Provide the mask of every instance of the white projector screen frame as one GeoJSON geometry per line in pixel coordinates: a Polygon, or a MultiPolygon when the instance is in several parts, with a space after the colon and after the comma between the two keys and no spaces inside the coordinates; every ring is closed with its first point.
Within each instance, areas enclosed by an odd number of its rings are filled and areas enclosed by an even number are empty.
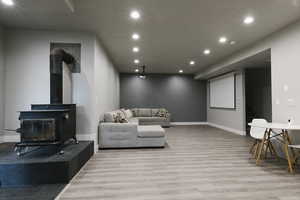
{"type": "Polygon", "coordinates": [[[229,73],[209,80],[209,86],[210,108],[227,109],[236,109],[236,78],[234,73],[229,73]]]}

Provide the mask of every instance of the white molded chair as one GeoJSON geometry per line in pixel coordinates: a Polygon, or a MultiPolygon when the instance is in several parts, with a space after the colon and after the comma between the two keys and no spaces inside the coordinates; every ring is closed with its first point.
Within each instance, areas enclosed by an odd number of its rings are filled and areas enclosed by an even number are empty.
{"type": "MultiPolygon", "coordinates": [[[[265,158],[267,155],[267,151],[269,150],[271,154],[275,154],[277,157],[277,154],[270,140],[271,133],[269,131],[264,128],[256,127],[251,127],[250,132],[250,136],[255,139],[254,143],[251,148],[250,150],[250,154],[251,152],[257,160],[258,162],[260,159],[260,154],[261,156],[263,149],[264,151],[264,146],[266,147],[265,152],[265,158]],[[267,131],[267,135],[268,134],[266,139],[263,143],[263,139],[265,135],[266,131],[267,131]]],[[[254,124],[262,124],[269,123],[264,119],[253,119],[252,122],[254,124]]]]}
{"type": "MultiPolygon", "coordinates": [[[[265,128],[255,127],[251,127],[250,132],[251,137],[252,137],[256,140],[262,140],[264,136],[265,132],[265,128]]],[[[264,119],[253,119],[252,122],[254,124],[262,124],[269,123],[264,119]]]]}

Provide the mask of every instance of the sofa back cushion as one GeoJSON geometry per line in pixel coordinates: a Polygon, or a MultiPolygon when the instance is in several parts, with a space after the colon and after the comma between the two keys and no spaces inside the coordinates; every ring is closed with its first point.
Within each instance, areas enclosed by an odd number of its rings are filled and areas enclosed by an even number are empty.
{"type": "Polygon", "coordinates": [[[125,114],[120,110],[117,110],[115,111],[108,112],[104,114],[104,120],[105,122],[109,122],[114,123],[114,122],[118,123],[122,123],[127,121],[125,120],[126,118],[125,114]]]}
{"type": "Polygon", "coordinates": [[[138,108],[138,117],[151,117],[152,115],[151,109],[144,108],[140,108],[139,110],[138,108]]]}
{"type": "Polygon", "coordinates": [[[126,110],[122,109],[120,110],[118,110],[116,111],[118,115],[122,118],[126,118],[126,116],[124,112],[126,110]]]}
{"type": "Polygon", "coordinates": [[[132,109],[131,110],[131,111],[133,115],[133,117],[138,117],[138,108],[134,108],[132,109]]]}
{"type": "Polygon", "coordinates": [[[129,109],[128,109],[124,111],[124,113],[127,119],[129,119],[133,117],[133,114],[131,110],[129,109]]]}
{"type": "Polygon", "coordinates": [[[152,115],[152,117],[156,117],[158,112],[159,112],[160,109],[158,108],[154,108],[156,109],[151,109],[152,113],[151,117],[152,115]]]}
{"type": "Polygon", "coordinates": [[[119,112],[117,112],[117,114],[114,118],[114,122],[117,123],[128,123],[128,121],[125,116],[125,114],[121,111],[119,112]]]}
{"type": "Polygon", "coordinates": [[[152,109],[152,117],[160,117],[167,118],[169,115],[168,111],[166,109],[162,108],[158,109],[152,109]]]}
{"type": "Polygon", "coordinates": [[[106,112],[104,115],[104,121],[107,122],[114,122],[114,118],[115,112],[113,111],[111,112],[106,112]]]}

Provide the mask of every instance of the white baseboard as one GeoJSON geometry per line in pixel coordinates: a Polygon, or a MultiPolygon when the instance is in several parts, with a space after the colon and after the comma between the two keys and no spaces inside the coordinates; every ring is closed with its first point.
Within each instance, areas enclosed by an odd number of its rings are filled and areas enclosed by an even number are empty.
{"type": "Polygon", "coordinates": [[[96,139],[94,134],[77,134],[76,136],[78,140],[85,141],[92,141],[96,139]]]}
{"type": "Polygon", "coordinates": [[[175,126],[188,125],[206,125],[209,123],[205,122],[171,122],[170,124],[175,126]]]}
{"type": "Polygon", "coordinates": [[[99,147],[96,135],[94,134],[78,134],[76,135],[77,139],[77,140],[82,141],[94,141],[94,153],[98,152],[99,147]]]}
{"type": "Polygon", "coordinates": [[[246,136],[246,131],[243,131],[235,129],[221,125],[216,124],[208,122],[207,125],[209,125],[209,126],[224,130],[230,132],[243,136],[246,136]]]}
{"type": "Polygon", "coordinates": [[[1,137],[0,141],[3,142],[20,142],[20,134],[14,133],[5,133],[1,135],[1,137]]]}

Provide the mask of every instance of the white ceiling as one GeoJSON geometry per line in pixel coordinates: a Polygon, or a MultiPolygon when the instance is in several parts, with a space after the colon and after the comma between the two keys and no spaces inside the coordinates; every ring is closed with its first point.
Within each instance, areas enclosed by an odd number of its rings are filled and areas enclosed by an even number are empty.
{"type": "Polygon", "coordinates": [[[156,73],[177,73],[179,69],[183,69],[185,73],[195,73],[237,51],[299,19],[300,15],[300,0],[74,0],[75,8],[74,14],[69,10],[63,0],[16,0],[16,6],[10,9],[0,4],[0,23],[6,26],[14,27],[41,28],[60,30],[75,30],[96,32],[107,49],[115,64],[121,72],[133,72],[135,68],[133,61],[137,57],[147,66],[147,72],[156,73]],[[236,42],[236,46],[218,44],[218,38],[223,35],[236,42]],[[243,25],[242,20],[247,15],[253,15],[256,19],[255,23],[250,26],[243,25]],[[141,12],[141,18],[138,22],[130,19],[129,14],[134,8],[141,12]],[[132,41],[131,36],[132,32],[138,32],[141,36],[140,41],[132,41]],[[202,52],[206,48],[211,49],[212,55],[204,56],[202,52]],[[141,49],[138,54],[134,54],[131,49],[136,45],[141,49]],[[196,60],[196,66],[189,66],[189,60],[196,60]]]}
{"type": "Polygon", "coordinates": [[[254,55],[247,58],[243,60],[230,65],[223,68],[217,71],[201,76],[201,79],[208,79],[233,71],[239,71],[244,69],[255,68],[262,68],[271,67],[271,49],[267,49],[254,55]]]}

